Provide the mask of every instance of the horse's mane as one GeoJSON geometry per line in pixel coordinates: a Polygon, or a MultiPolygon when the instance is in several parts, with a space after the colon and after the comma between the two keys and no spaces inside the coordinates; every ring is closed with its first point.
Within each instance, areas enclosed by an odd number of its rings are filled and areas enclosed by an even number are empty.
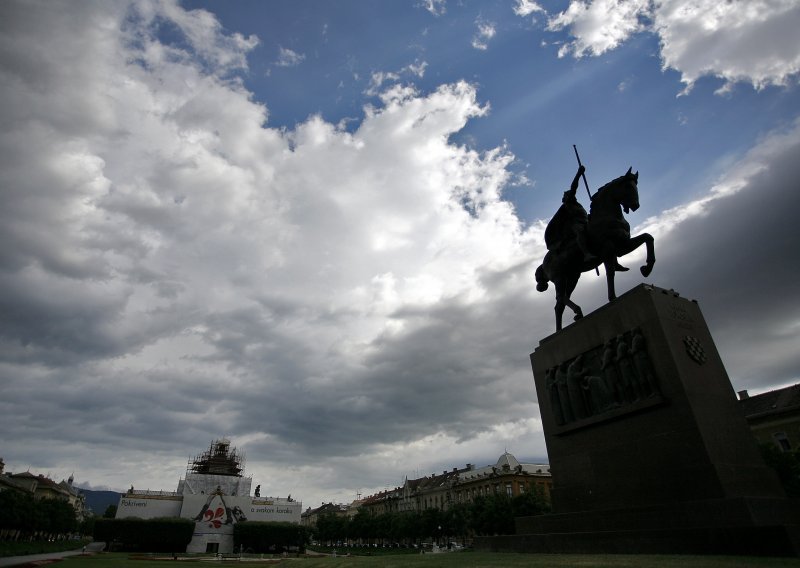
{"type": "Polygon", "coordinates": [[[638,174],[632,174],[630,168],[626,174],[612,180],[599,188],[594,195],[590,198],[593,203],[596,198],[605,197],[604,191],[611,188],[616,186],[623,182],[631,180],[638,184],[638,174]]]}

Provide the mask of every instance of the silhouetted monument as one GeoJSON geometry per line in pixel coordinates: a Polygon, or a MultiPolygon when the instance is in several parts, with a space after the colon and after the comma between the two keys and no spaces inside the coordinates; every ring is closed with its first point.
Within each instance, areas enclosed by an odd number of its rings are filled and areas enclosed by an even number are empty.
{"type": "Polygon", "coordinates": [[[575,312],[575,321],[583,317],[582,309],[570,299],[582,272],[595,269],[602,264],[605,268],[609,300],[616,298],[614,278],[615,272],[628,270],[618,264],[617,258],[628,254],[645,243],[647,250],[646,264],[639,269],[644,277],[651,273],[655,261],[653,237],[646,232],[631,238],[629,224],[622,214],[639,209],[638,182],[638,172],[632,173],[632,167],[622,176],[603,186],[592,196],[589,216],[577,200],[576,191],[582,176],[585,183],[585,168],[580,165],[569,190],[564,193],[561,206],[549,223],[545,232],[545,240],[548,250],[542,263],[536,270],[537,291],[547,291],[549,281],[554,283],[556,295],[555,313],[557,330],[562,329],[562,315],[566,305],[575,312]]]}
{"type": "Polygon", "coordinates": [[[669,290],[642,284],[561,331],[541,340],[531,359],[553,482],[552,498],[553,514],[516,519],[516,535],[476,538],[476,548],[531,552],[686,553],[796,555],[800,554],[800,516],[797,502],[787,499],[774,471],[765,466],[698,305],[669,290]]]}

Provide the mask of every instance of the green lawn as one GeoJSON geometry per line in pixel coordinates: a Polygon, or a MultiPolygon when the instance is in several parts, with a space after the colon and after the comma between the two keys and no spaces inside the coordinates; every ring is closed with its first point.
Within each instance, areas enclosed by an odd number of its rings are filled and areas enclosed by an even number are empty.
{"type": "MultiPolygon", "coordinates": [[[[641,555],[561,555],[472,552],[456,552],[437,554],[385,556],[377,557],[336,557],[294,558],[244,562],[240,563],[215,561],[207,557],[203,561],[198,557],[180,559],[181,564],[203,565],[208,564],[214,566],[225,564],[252,566],[278,566],[301,568],[423,568],[433,567],[456,568],[615,568],[663,568],[668,567],[691,568],[770,568],[787,567],[800,568],[800,559],[747,557],[641,555]]],[[[128,554],[99,554],[91,556],[66,558],[60,565],[64,568],[174,568],[176,564],[174,560],[136,559],[128,554]]]]}

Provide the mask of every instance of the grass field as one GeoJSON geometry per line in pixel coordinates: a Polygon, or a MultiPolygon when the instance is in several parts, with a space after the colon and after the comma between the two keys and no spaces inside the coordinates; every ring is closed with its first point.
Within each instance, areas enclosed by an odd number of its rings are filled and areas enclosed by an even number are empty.
{"type": "MultiPolygon", "coordinates": [[[[688,568],[800,568],[800,559],[786,558],[638,555],[558,555],[469,552],[456,552],[444,554],[408,555],[372,557],[304,557],[298,558],[231,561],[222,561],[199,557],[180,559],[180,564],[197,566],[208,565],[215,566],[231,564],[252,567],[278,566],[300,568],[429,568],[435,567],[454,568],[663,568],[671,567],[688,568]]],[[[171,559],[135,558],[128,554],[97,554],[99,555],[66,558],[59,565],[64,568],[174,568],[177,563],[171,559]]]]}

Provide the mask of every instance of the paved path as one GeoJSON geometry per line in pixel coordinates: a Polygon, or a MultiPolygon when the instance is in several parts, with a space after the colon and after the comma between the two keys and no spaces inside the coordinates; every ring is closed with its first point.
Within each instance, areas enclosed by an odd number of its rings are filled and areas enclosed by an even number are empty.
{"type": "MultiPolygon", "coordinates": [[[[59,559],[70,556],[81,555],[84,551],[81,549],[77,550],[40,554],[35,554],[29,555],[0,558],[0,567],[4,567],[17,566],[30,563],[47,560],[59,559]]],[[[86,553],[100,551],[105,547],[104,543],[90,543],[86,548],[86,553]]]]}

